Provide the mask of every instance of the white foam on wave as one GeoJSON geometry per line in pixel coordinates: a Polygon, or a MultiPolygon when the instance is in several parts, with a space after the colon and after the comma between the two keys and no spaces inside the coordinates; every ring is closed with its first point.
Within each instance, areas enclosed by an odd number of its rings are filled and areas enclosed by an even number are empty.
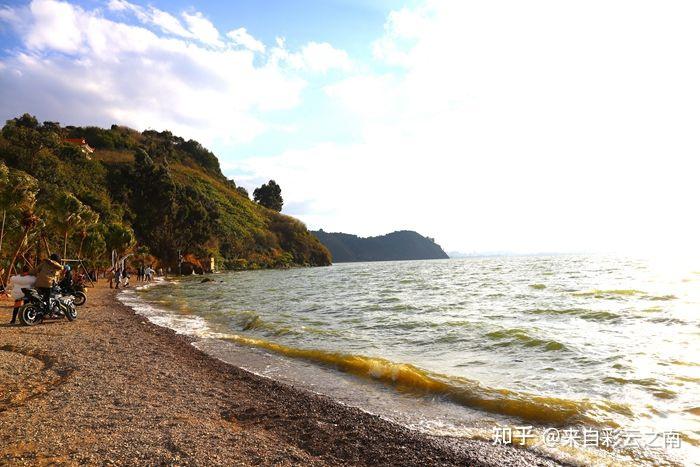
{"type": "Polygon", "coordinates": [[[148,282],[134,284],[133,290],[143,290],[159,285],[161,285],[167,282],[175,283],[177,281],[171,280],[167,280],[163,277],[157,277],[152,279],[152,281],[148,282]]]}
{"type": "Polygon", "coordinates": [[[119,301],[130,308],[137,314],[146,318],[152,323],[156,325],[174,330],[178,334],[186,335],[201,338],[214,338],[219,337],[217,333],[213,332],[207,323],[202,317],[190,315],[182,315],[157,307],[145,302],[137,295],[136,290],[140,290],[165,283],[163,279],[142,285],[134,289],[121,291],[117,296],[119,301]]]}

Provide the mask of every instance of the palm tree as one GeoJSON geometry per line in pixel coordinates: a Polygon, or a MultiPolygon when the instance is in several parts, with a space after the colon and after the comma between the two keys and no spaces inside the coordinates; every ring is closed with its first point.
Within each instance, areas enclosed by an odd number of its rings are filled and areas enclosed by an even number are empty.
{"type": "Polygon", "coordinates": [[[67,244],[70,233],[76,230],[81,224],[81,217],[89,208],[83,204],[80,200],[71,193],[67,192],[62,192],[56,200],[56,203],[51,211],[50,222],[55,229],[63,234],[63,256],[65,259],[67,252],[67,244]]]}
{"type": "MultiPolygon", "coordinates": [[[[2,200],[10,200],[13,204],[11,205],[7,204],[3,206],[6,211],[18,214],[20,218],[21,234],[6,273],[5,284],[7,284],[16,260],[32,228],[36,226],[39,220],[34,212],[38,190],[38,184],[36,179],[23,172],[22,171],[7,171],[8,176],[4,178],[0,175],[0,191],[2,200]]],[[[0,167],[0,174],[3,170],[0,167]]]]}
{"type": "Polygon", "coordinates": [[[88,231],[93,227],[99,222],[99,214],[95,212],[86,205],[84,210],[80,216],[80,222],[79,224],[81,228],[80,233],[80,242],[78,252],[78,259],[82,259],[83,244],[88,235],[88,231]]]}

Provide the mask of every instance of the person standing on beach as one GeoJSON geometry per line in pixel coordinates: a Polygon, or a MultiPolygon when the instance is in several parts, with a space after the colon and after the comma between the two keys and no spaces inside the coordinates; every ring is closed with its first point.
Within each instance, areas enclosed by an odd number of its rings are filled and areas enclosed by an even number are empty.
{"type": "Polygon", "coordinates": [[[61,264],[61,259],[59,255],[53,252],[50,257],[43,260],[41,262],[34,271],[34,275],[36,276],[36,288],[44,301],[47,303],[51,292],[51,288],[56,280],[57,275],[63,268],[61,264]]]}
{"type": "Polygon", "coordinates": [[[126,267],[122,270],[122,274],[121,283],[123,288],[124,288],[128,287],[129,283],[129,273],[127,268],[126,267]]]}
{"type": "Polygon", "coordinates": [[[60,281],[59,286],[63,289],[68,289],[72,288],[74,281],[71,271],[71,269],[69,265],[65,265],[64,268],[63,276],[60,281]]]}
{"type": "Polygon", "coordinates": [[[15,324],[19,310],[23,303],[23,299],[25,295],[22,289],[25,288],[32,288],[36,281],[36,277],[30,274],[30,270],[27,264],[23,268],[21,273],[10,278],[10,284],[12,285],[11,296],[14,301],[14,305],[12,318],[9,324],[15,324]]]}
{"type": "Polygon", "coordinates": [[[106,274],[106,278],[109,282],[110,289],[112,289],[116,276],[114,268],[111,268],[107,270],[106,274]]]}

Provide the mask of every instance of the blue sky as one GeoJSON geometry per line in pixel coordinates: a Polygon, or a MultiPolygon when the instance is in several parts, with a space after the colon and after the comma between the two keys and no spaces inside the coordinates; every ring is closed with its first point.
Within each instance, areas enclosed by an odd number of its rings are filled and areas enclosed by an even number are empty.
{"type": "Polygon", "coordinates": [[[159,2],[116,0],[41,0],[0,3],[0,119],[27,112],[65,124],[127,125],[139,129],[166,129],[201,142],[215,151],[227,176],[250,190],[273,177],[282,186],[286,212],[300,218],[311,228],[371,235],[408,228],[436,238],[447,250],[528,252],[549,251],[663,252],[692,250],[700,234],[696,212],[700,109],[700,39],[700,5],[695,1],[592,0],[587,2],[496,0],[485,2],[462,0],[159,2]]]}
{"type": "MultiPolygon", "coordinates": [[[[291,50],[313,41],[327,43],[347,52],[355,60],[380,67],[381,63],[372,63],[372,42],[382,35],[387,16],[392,9],[413,3],[394,0],[369,1],[365,0],[312,0],[291,2],[287,1],[226,1],[193,3],[188,1],[148,2],[134,1],[129,3],[145,8],[151,7],[174,14],[185,12],[200,12],[222,32],[244,27],[253,36],[266,44],[274,44],[278,37],[283,37],[291,50]]],[[[333,115],[337,112],[320,94],[318,90],[334,76],[330,75],[312,83],[302,91],[304,111],[296,109],[273,112],[266,116],[271,123],[283,125],[292,119],[299,128],[295,133],[281,132],[273,138],[265,138],[250,142],[240,142],[233,147],[213,140],[208,142],[214,150],[230,158],[273,155],[288,147],[302,147],[318,141],[329,140],[340,142],[349,141],[356,137],[356,129],[346,121],[339,125],[333,115]]],[[[138,18],[110,11],[108,1],[83,0],[70,3],[87,11],[98,11],[106,17],[113,18],[130,25],[139,26],[138,18]]],[[[10,55],[22,46],[22,41],[9,25],[0,23],[1,54],[10,55]]],[[[18,9],[27,7],[28,2],[13,2],[3,4],[18,9]]],[[[91,122],[76,121],[71,123],[87,124],[91,122]]],[[[158,127],[158,122],[152,122],[153,127],[158,127]]]]}
{"type": "MultiPolygon", "coordinates": [[[[329,42],[355,55],[372,55],[367,45],[381,34],[386,17],[391,10],[410,3],[394,0],[308,0],[294,1],[272,0],[235,0],[231,1],[197,2],[175,0],[175,1],[132,2],[145,6],[153,6],[162,10],[171,12],[188,11],[202,11],[222,32],[244,26],[254,36],[266,43],[271,43],[279,36],[286,37],[291,47],[299,46],[310,41],[329,42]]],[[[80,1],[75,3],[89,9],[102,7],[106,2],[96,1],[80,1]]]]}

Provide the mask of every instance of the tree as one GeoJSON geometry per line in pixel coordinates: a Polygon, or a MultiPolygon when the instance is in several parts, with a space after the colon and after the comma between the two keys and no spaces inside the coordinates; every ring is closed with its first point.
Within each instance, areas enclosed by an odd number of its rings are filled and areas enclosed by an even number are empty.
{"type": "Polygon", "coordinates": [[[78,251],[78,258],[82,258],[82,255],[84,243],[90,232],[99,222],[99,215],[87,206],[86,205],[84,210],[80,216],[79,228],[80,240],[80,245],[78,251]]]}
{"type": "Polygon", "coordinates": [[[241,194],[241,195],[247,198],[249,198],[249,194],[246,188],[240,186],[235,189],[241,194]]]}
{"type": "Polygon", "coordinates": [[[25,173],[18,171],[8,170],[5,164],[0,164],[0,201],[2,201],[4,210],[13,210],[19,219],[19,224],[21,229],[21,233],[6,273],[5,284],[7,284],[14,264],[24,245],[31,229],[37,224],[38,220],[34,214],[34,210],[36,203],[36,197],[39,190],[37,180],[25,173]]]}
{"type": "Polygon", "coordinates": [[[177,247],[174,243],[180,234],[174,226],[174,221],[177,211],[177,188],[167,165],[154,163],[153,159],[144,150],[138,150],[135,155],[135,167],[130,179],[132,194],[131,206],[134,214],[133,224],[134,230],[139,242],[148,246],[153,254],[165,260],[172,260],[176,259],[177,247]]]}
{"type": "MultiPolygon", "coordinates": [[[[91,220],[94,213],[77,198],[72,193],[62,192],[54,202],[50,218],[50,223],[54,230],[59,231],[63,236],[63,257],[66,257],[68,240],[70,234],[81,229],[82,217],[84,215],[91,220]]],[[[96,218],[93,223],[97,222],[96,218]]]]}
{"type": "Polygon", "coordinates": [[[130,227],[123,225],[124,224],[114,222],[108,225],[106,233],[104,237],[105,245],[108,251],[116,250],[119,255],[121,255],[127,251],[135,242],[134,234],[130,227]]]}
{"type": "Polygon", "coordinates": [[[106,230],[103,226],[98,224],[95,228],[89,230],[82,241],[82,250],[79,256],[81,259],[86,258],[93,260],[95,260],[106,251],[106,246],[103,234],[106,230]]]}
{"type": "Polygon", "coordinates": [[[260,187],[255,189],[253,193],[254,200],[261,205],[278,212],[282,211],[283,199],[281,195],[281,188],[274,180],[270,180],[267,184],[264,184],[260,187]]]}

